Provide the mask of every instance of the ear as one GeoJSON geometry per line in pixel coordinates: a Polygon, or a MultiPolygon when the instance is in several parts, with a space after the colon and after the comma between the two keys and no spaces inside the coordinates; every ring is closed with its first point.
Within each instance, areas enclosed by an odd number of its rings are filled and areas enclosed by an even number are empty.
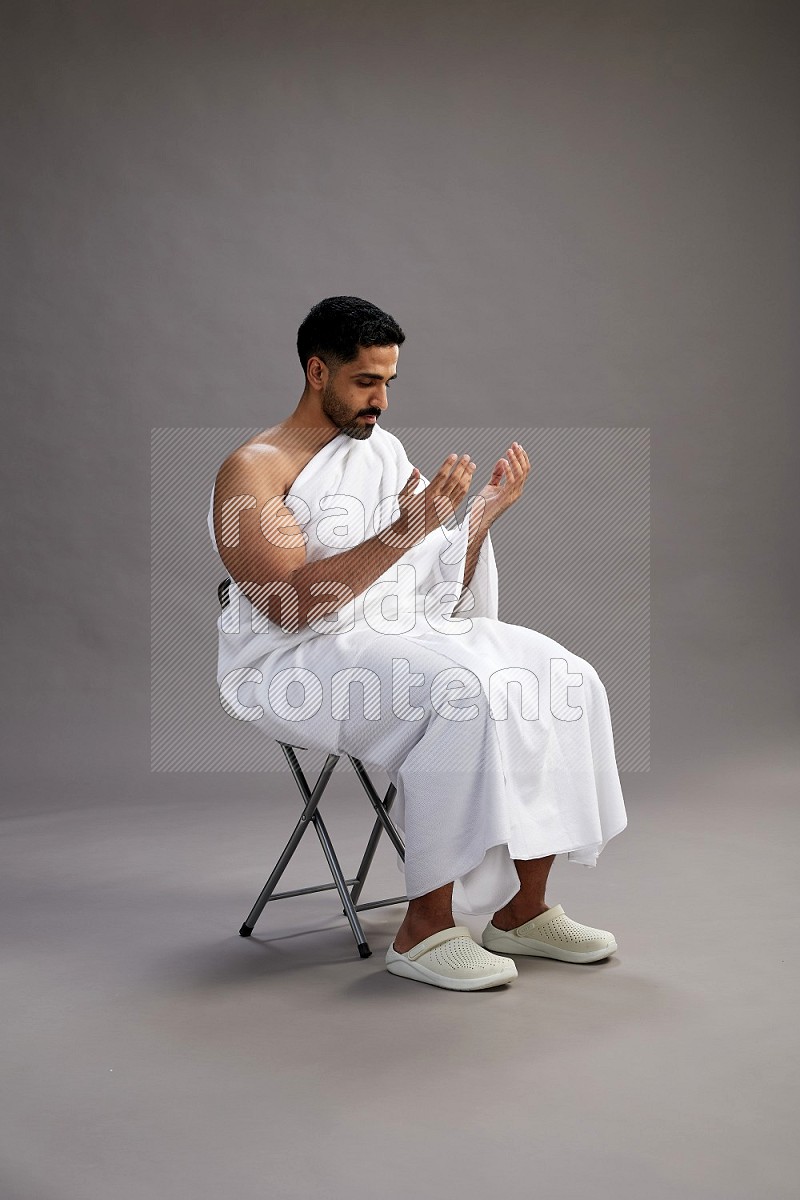
{"type": "Polygon", "coordinates": [[[326,365],[317,355],[312,355],[308,361],[306,374],[308,383],[315,388],[321,388],[326,384],[329,373],[326,365]]]}

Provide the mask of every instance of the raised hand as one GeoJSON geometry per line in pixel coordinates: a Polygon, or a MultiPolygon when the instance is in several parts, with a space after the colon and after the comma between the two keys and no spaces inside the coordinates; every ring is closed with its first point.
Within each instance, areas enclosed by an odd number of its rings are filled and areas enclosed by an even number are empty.
{"type": "Polygon", "coordinates": [[[460,456],[450,454],[426,487],[418,493],[413,493],[421,474],[415,466],[399,495],[400,516],[392,525],[393,532],[403,543],[411,547],[450,519],[465,497],[470,487],[476,465],[467,454],[460,456]]]}
{"type": "MultiPolygon", "coordinates": [[[[505,511],[520,498],[530,469],[530,464],[526,451],[519,443],[515,442],[507,449],[506,457],[498,459],[490,480],[478,494],[478,499],[482,500],[484,505],[481,515],[481,525],[486,526],[491,525],[501,513],[505,511]]],[[[480,505],[476,501],[475,510],[480,512],[480,505]]]]}

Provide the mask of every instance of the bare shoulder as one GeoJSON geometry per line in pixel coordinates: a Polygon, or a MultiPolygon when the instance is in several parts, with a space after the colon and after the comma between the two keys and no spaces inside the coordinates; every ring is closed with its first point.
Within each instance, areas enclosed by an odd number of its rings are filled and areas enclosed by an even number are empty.
{"type": "Polygon", "coordinates": [[[217,488],[221,491],[228,491],[232,488],[239,489],[246,486],[249,491],[269,491],[270,495],[285,494],[291,468],[291,461],[285,447],[264,435],[242,444],[230,453],[220,466],[217,475],[217,488]]]}
{"type": "Polygon", "coordinates": [[[235,448],[220,465],[215,482],[213,521],[215,541],[221,558],[230,575],[248,596],[249,585],[286,578],[305,561],[304,543],[292,513],[285,507],[287,475],[290,464],[285,448],[262,435],[235,448]],[[277,526],[284,540],[274,540],[271,534],[277,526]],[[296,533],[299,539],[296,543],[291,540],[296,533]]]}

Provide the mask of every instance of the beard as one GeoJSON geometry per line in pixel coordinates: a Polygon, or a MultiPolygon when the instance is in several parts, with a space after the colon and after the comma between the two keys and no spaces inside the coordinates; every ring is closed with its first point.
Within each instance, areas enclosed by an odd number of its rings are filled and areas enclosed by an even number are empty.
{"type": "Polygon", "coordinates": [[[378,413],[373,409],[364,410],[360,413],[353,414],[345,401],[341,399],[333,385],[329,381],[322,390],[322,410],[331,422],[342,432],[353,439],[364,440],[370,437],[375,425],[358,421],[359,415],[372,413],[378,417],[378,413]]]}

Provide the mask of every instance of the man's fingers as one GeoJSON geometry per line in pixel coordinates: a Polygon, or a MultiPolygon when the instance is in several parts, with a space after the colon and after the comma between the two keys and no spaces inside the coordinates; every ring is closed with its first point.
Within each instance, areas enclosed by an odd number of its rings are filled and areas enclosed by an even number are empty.
{"type": "Polygon", "coordinates": [[[433,491],[442,494],[446,494],[454,480],[458,479],[462,476],[470,461],[470,455],[459,456],[451,453],[446,459],[430,483],[433,491]]]}
{"type": "Polygon", "coordinates": [[[468,455],[464,455],[457,463],[446,483],[445,492],[451,498],[457,498],[455,507],[468,491],[475,468],[475,464],[468,455]]]}
{"type": "Polygon", "coordinates": [[[513,443],[507,452],[512,468],[512,482],[521,482],[524,478],[529,468],[529,464],[522,448],[518,443],[513,443]]]}
{"type": "Polygon", "coordinates": [[[450,454],[445,460],[434,478],[433,483],[440,483],[447,479],[453,467],[458,460],[457,454],[450,454]]]}
{"type": "Polygon", "coordinates": [[[527,454],[521,444],[515,442],[509,449],[509,453],[513,452],[521,470],[524,474],[530,467],[530,463],[527,454]]]}
{"type": "MultiPolygon", "coordinates": [[[[444,523],[450,519],[468,491],[476,466],[469,455],[449,454],[425,490],[425,494],[440,524],[444,523]]],[[[413,480],[409,480],[406,490],[413,486],[413,480]]]]}
{"type": "Polygon", "coordinates": [[[475,468],[475,465],[469,455],[465,455],[457,462],[450,479],[458,479],[462,481],[470,478],[475,468]]]}

